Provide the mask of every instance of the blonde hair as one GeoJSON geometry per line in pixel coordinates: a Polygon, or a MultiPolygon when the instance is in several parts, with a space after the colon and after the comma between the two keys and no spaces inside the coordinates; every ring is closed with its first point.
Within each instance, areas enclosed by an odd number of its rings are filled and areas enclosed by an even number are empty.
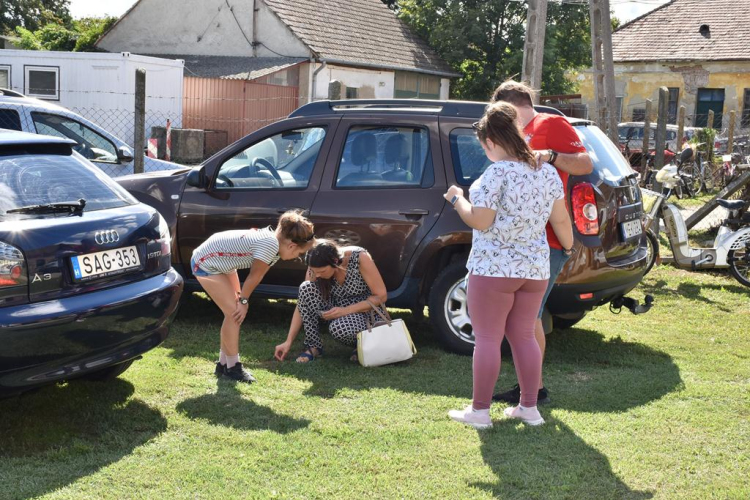
{"type": "Polygon", "coordinates": [[[301,211],[294,210],[290,210],[281,215],[278,222],[276,230],[280,233],[282,237],[300,246],[305,246],[314,239],[314,225],[307,218],[303,216],[301,211]]]}
{"type": "Polygon", "coordinates": [[[478,137],[482,143],[486,144],[488,140],[504,149],[507,154],[528,164],[531,169],[538,169],[535,155],[521,134],[516,120],[517,112],[513,105],[500,101],[489,105],[480,121],[476,123],[474,127],[478,137]]]}

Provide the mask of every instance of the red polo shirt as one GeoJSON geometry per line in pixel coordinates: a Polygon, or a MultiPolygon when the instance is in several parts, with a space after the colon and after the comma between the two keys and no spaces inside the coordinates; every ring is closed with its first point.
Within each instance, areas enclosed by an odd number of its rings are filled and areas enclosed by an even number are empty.
{"type": "MultiPolygon", "coordinates": [[[[533,150],[543,150],[550,149],[559,153],[585,153],[586,150],[577,134],[566,118],[562,116],[543,113],[539,113],[527,124],[523,131],[527,142],[533,150]]],[[[551,248],[563,249],[554,233],[549,222],[546,227],[548,243],[551,248]]],[[[556,169],[562,181],[567,200],[567,190],[568,174],[562,170],[556,169]]]]}

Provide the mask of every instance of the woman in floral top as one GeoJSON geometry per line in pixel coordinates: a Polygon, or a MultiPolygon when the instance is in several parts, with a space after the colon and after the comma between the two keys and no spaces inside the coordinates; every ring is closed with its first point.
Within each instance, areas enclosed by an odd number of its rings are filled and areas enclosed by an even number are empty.
{"type": "Polygon", "coordinates": [[[473,358],[473,403],[464,409],[448,412],[452,419],[479,428],[488,428],[493,425],[489,415],[492,393],[500,371],[500,349],[503,337],[507,336],[512,350],[521,391],[520,406],[506,408],[505,414],[531,425],[539,425],[545,422],[536,408],[539,379],[541,372],[541,353],[534,336],[534,324],[549,278],[549,249],[545,229],[548,219],[565,250],[573,246],[572,228],[565,204],[563,185],[554,167],[546,163],[539,165],[516,125],[516,110],[504,101],[490,105],[480,121],[473,125],[487,156],[493,162],[469,190],[469,200],[464,199],[462,188],[452,185],[444,196],[454,207],[464,222],[473,229],[472,249],[468,261],[468,307],[476,340],[473,358]]]}

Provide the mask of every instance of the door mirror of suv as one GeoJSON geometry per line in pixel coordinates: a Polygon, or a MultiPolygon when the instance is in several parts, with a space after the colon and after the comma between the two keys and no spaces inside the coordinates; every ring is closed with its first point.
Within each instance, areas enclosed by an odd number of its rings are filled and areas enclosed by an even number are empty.
{"type": "Polygon", "coordinates": [[[124,163],[128,163],[134,160],[134,155],[131,149],[127,146],[124,145],[117,148],[117,157],[120,162],[124,163]]]}
{"type": "Polygon", "coordinates": [[[193,168],[188,174],[186,180],[186,184],[189,186],[201,189],[204,189],[207,185],[207,184],[203,168],[193,168]]]}

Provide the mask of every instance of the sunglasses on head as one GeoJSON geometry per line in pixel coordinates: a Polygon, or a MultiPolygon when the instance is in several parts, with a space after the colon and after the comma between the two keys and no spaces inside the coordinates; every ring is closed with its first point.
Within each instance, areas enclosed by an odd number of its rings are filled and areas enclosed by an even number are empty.
{"type": "Polygon", "coordinates": [[[478,130],[479,128],[480,122],[478,121],[473,123],[472,123],[471,127],[473,128],[471,129],[478,130]]]}

